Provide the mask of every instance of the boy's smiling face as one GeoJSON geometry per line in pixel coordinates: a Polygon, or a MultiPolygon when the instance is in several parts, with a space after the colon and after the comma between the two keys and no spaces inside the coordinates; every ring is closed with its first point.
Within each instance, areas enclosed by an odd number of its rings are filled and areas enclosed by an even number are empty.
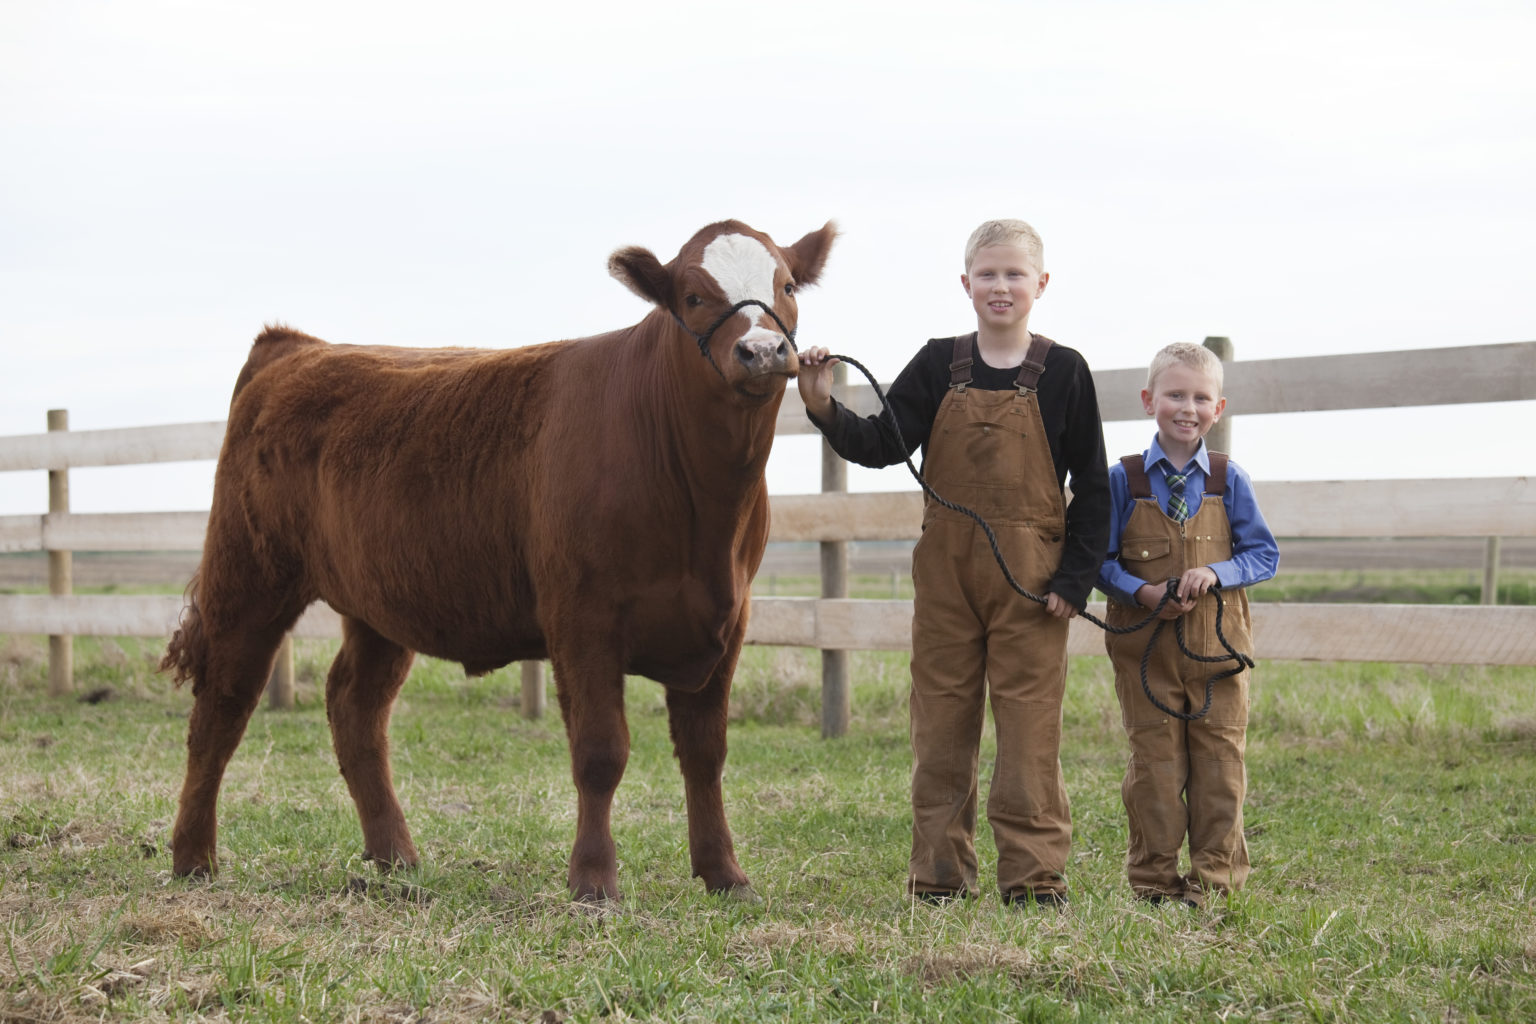
{"type": "Polygon", "coordinates": [[[1013,245],[992,245],[978,250],[967,273],[962,275],[962,283],[971,299],[980,324],[1006,329],[1026,322],[1034,302],[1045,288],[1050,276],[1037,268],[1025,249],[1013,245]]]}
{"type": "Polygon", "coordinates": [[[1142,390],[1141,394],[1144,410],[1156,419],[1159,445],[1171,456],[1192,457],[1200,442],[1219,419],[1225,405],[1219,386],[1210,374],[1181,363],[1176,363],[1159,372],[1151,390],[1142,390]]]}

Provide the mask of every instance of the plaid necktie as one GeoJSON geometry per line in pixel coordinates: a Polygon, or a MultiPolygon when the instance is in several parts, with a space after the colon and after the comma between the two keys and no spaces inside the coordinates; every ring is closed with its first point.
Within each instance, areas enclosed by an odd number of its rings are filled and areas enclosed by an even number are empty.
{"type": "Polygon", "coordinates": [[[1167,472],[1165,478],[1170,494],[1167,507],[1168,514],[1176,522],[1182,523],[1189,517],[1189,507],[1183,495],[1188,474],[1167,472]]]}

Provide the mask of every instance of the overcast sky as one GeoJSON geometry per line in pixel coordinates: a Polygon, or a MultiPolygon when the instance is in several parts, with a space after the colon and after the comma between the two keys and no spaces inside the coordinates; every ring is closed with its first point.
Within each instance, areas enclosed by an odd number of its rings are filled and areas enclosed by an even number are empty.
{"type": "MultiPolygon", "coordinates": [[[[1536,72],[1536,4],[1521,2],[975,2],[579,3],[80,2],[0,0],[0,435],[41,432],[47,408],[68,407],[75,430],[221,419],[250,340],[270,321],[341,342],[504,347],[598,332],[638,321],[646,307],[604,271],[613,248],[641,243],[668,260],[697,228],[737,217],[787,243],[832,218],[844,230],[819,289],[802,295],[800,341],[853,354],[889,380],[925,339],[975,325],[958,279],[965,236],[989,216],[1023,216],[1043,233],[1051,282],[1030,323],[1104,369],[1143,365],[1162,343],[1229,335],[1240,359],[1523,341],[1536,336],[1536,72]]],[[[1258,480],[1533,474],[1536,402],[1423,410],[1236,417],[1233,452],[1258,480]]],[[[208,507],[212,464],[74,471],[73,506],[79,512],[208,507]]],[[[819,465],[813,438],[783,439],[769,479],[776,492],[817,490],[819,465]]],[[[46,510],[43,474],[0,473],[0,515],[46,510]]],[[[1109,425],[1110,455],[1145,447],[1149,425],[1109,425]]],[[[853,475],[855,488],[911,487],[900,468],[853,475]]]]}

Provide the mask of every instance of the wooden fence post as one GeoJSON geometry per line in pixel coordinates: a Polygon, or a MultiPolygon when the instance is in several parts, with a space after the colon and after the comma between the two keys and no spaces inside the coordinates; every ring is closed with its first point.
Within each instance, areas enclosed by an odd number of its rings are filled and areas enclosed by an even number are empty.
{"type": "Polygon", "coordinates": [[[285,635],[276,654],[272,670],[267,685],[268,707],[273,710],[292,710],[295,705],[295,683],[293,642],[291,633],[285,635]]]}
{"type": "MultiPolygon", "coordinates": [[[[847,651],[823,649],[821,653],[822,669],[822,738],[841,737],[847,733],[851,710],[847,651]]],[[[846,541],[820,542],[821,598],[848,598],[848,555],[846,541]]],[[[847,492],[847,463],[833,451],[826,439],[822,437],[822,494],[847,492]]],[[[833,369],[833,386],[842,390],[847,384],[847,365],[839,362],[833,369]]]]}
{"type": "MultiPolygon", "coordinates": [[[[68,635],[50,635],[49,640],[49,692],[51,696],[63,696],[73,691],[72,637],[68,635]]],[[[72,554],[69,550],[48,550],[49,571],[49,594],[55,596],[66,596],[72,594],[72,554]]],[[[70,509],[68,468],[49,470],[49,515],[67,514],[70,509]]],[[[69,430],[69,418],[67,409],[53,409],[46,412],[47,431],[52,432],[69,430]]]]}
{"type": "Polygon", "coordinates": [[[543,716],[545,705],[545,687],[543,662],[536,660],[521,662],[521,678],[522,684],[521,711],[522,717],[528,720],[537,720],[543,716]]]}
{"type": "Polygon", "coordinates": [[[1486,538],[1484,571],[1480,604],[1487,605],[1495,605],[1499,602],[1497,592],[1501,542],[1498,536],[1486,538]]]}
{"type": "MultiPolygon", "coordinates": [[[[1224,414],[1210,430],[1205,438],[1208,450],[1231,453],[1231,423],[1229,415],[1224,414]]],[[[1207,336],[1202,345],[1216,354],[1223,363],[1231,362],[1233,354],[1233,346],[1230,338],[1217,336],[1207,336]]]]}

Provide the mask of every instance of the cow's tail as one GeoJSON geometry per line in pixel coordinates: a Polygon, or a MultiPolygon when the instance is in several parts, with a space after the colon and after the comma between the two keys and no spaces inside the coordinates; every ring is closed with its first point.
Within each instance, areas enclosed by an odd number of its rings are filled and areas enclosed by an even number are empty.
{"type": "Polygon", "coordinates": [[[203,678],[207,659],[207,643],[198,597],[200,574],[194,574],[188,585],[185,595],[186,601],[175,631],[159,666],[161,671],[172,673],[173,682],[178,686],[189,679],[194,680],[194,685],[203,678]]]}

